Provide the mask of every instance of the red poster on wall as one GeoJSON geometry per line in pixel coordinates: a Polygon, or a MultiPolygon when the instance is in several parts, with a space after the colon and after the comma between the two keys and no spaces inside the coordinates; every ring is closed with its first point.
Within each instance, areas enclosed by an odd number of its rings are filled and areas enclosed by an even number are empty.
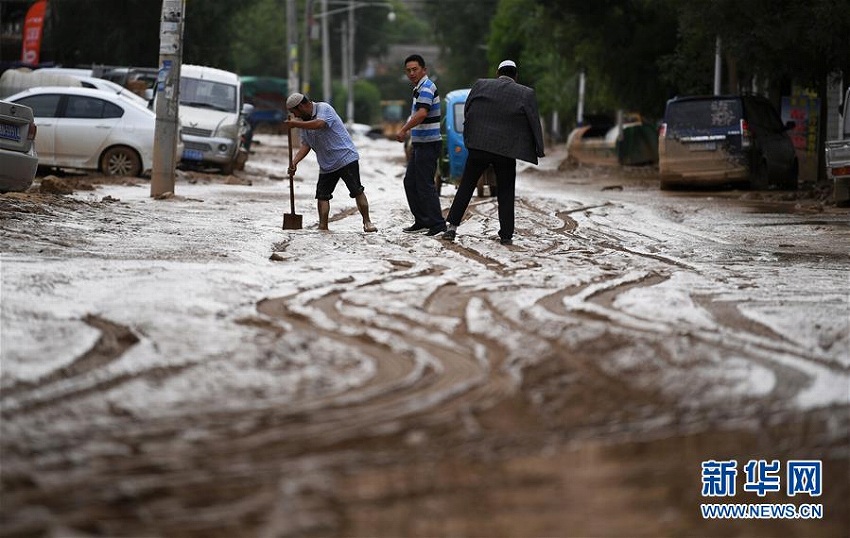
{"type": "Polygon", "coordinates": [[[45,14],[47,9],[47,0],[39,0],[32,5],[27,12],[24,24],[23,35],[23,42],[21,60],[23,62],[32,65],[38,64],[40,57],[40,49],[42,38],[45,14]]]}

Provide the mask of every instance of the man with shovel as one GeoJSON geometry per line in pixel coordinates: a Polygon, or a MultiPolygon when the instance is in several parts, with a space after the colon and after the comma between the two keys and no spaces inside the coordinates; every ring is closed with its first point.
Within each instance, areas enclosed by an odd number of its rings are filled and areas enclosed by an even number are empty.
{"type": "Polygon", "coordinates": [[[290,175],[294,175],[298,163],[307,156],[311,149],[315,151],[320,170],[316,191],[320,230],[328,230],[328,221],[332,194],[339,180],[343,180],[363,219],[363,228],[365,232],[374,232],[378,230],[370,220],[368,202],[360,180],[359,165],[359,155],[340,117],[329,103],[315,102],[300,93],[293,93],[287,99],[287,108],[293,116],[284,122],[287,129],[297,128],[301,130],[300,141],[300,148],[291,160],[288,171],[290,175]]]}

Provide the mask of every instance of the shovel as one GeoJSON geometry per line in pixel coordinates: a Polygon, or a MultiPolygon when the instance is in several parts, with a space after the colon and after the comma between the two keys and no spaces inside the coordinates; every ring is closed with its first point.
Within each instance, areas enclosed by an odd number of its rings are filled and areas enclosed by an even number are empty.
{"type": "MultiPolygon", "coordinates": [[[[291,213],[285,213],[283,220],[283,229],[302,229],[302,215],[295,213],[294,190],[294,173],[289,172],[289,179],[291,213]]],[[[291,127],[288,131],[289,167],[291,170],[293,158],[293,142],[292,131],[291,127]]]]}

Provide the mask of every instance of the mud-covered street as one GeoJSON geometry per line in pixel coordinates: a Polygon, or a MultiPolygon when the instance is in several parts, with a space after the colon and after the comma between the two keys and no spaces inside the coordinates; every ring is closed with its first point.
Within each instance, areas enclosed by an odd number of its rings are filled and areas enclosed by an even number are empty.
{"type": "MultiPolygon", "coordinates": [[[[181,171],[173,197],[154,201],[146,179],[63,178],[73,193],[0,194],[2,341],[0,361],[0,536],[256,537],[371,536],[389,537],[682,536],[847,537],[850,531],[850,213],[804,193],[661,192],[655,170],[568,166],[562,149],[552,149],[539,166],[518,169],[517,232],[512,247],[499,245],[496,198],[474,198],[455,243],[400,231],[411,223],[402,188],[403,154],[399,143],[358,138],[361,172],[378,233],[364,234],[354,203],[340,184],[331,202],[330,233],[316,230],[314,157],[300,165],[295,188],[304,230],[282,230],[282,215],[289,209],[286,137],[263,135],[244,170],[231,177],[181,171]],[[746,492],[744,464],[751,460],[822,461],[821,495],[787,495],[784,473],[781,491],[746,492]],[[706,503],[822,504],[822,518],[704,519],[699,506],[706,503]],[[705,497],[702,464],[710,459],[737,461],[737,492],[725,498],[705,497]]],[[[446,211],[455,187],[446,185],[440,202],[446,211]]]]}

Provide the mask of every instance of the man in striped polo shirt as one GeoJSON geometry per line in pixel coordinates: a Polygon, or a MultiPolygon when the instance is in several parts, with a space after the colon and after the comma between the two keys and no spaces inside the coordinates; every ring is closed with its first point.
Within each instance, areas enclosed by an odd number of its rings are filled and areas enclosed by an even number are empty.
{"type": "Polygon", "coordinates": [[[446,223],[442,215],[438,191],[435,189],[434,179],[442,141],[440,126],[441,111],[439,94],[436,85],[428,77],[424,59],[418,53],[407,57],[404,62],[406,75],[414,87],[411,114],[396,136],[397,141],[404,142],[409,133],[411,137],[411,150],[403,183],[410,210],[414,218],[413,224],[403,229],[404,232],[413,233],[424,232],[432,237],[446,230],[446,223]]]}

